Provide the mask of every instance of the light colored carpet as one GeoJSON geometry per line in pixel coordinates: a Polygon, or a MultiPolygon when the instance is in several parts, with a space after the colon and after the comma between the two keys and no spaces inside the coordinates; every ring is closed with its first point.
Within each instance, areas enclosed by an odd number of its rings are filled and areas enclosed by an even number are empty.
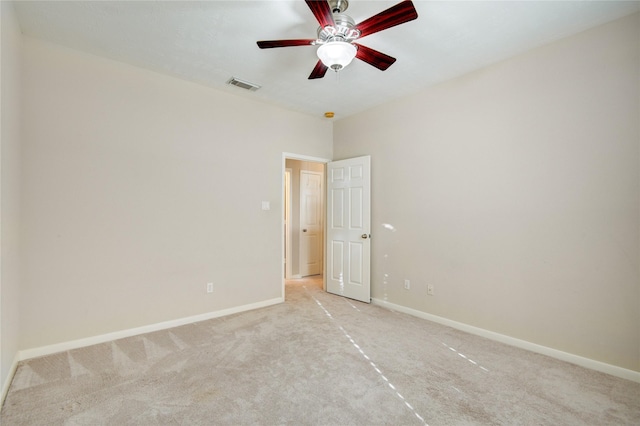
{"type": "Polygon", "coordinates": [[[239,425],[244,424],[385,425],[640,425],[640,384],[627,381],[488,340],[413,317],[324,293],[319,280],[294,280],[287,283],[286,303],[258,310],[25,361],[19,366],[0,417],[2,425],[166,425],[239,425]]]}

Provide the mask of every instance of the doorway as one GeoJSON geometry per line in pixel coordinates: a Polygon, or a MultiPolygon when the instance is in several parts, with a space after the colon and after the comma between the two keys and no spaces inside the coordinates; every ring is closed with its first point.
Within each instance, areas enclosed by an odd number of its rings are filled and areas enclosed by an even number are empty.
{"type": "Polygon", "coordinates": [[[284,279],[297,279],[309,276],[322,276],[324,269],[324,191],[325,161],[321,160],[302,159],[286,156],[284,167],[284,266],[284,279]]]}
{"type": "Polygon", "coordinates": [[[371,282],[370,274],[371,208],[371,156],[364,156],[336,161],[293,154],[283,153],[282,162],[282,205],[283,209],[282,222],[284,229],[282,233],[282,252],[285,262],[282,272],[282,297],[285,298],[285,280],[302,278],[299,255],[300,244],[297,249],[292,246],[299,241],[300,234],[304,228],[294,222],[301,214],[293,210],[300,205],[300,200],[294,201],[295,194],[300,194],[300,189],[294,189],[294,177],[300,174],[293,171],[312,167],[312,171],[322,172],[323,177],[316,181],[325,185],[319,190],[323,204],[316,216],[321,222],[322,249],[317,253],[321,260],[320,274],[323,290],[342,296],[369,303],[371,282]]]}

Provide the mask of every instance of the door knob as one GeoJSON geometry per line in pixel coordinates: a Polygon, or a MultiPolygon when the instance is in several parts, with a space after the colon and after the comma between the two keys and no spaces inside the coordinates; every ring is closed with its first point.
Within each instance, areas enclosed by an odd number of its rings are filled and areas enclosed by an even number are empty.
{"type": "Polygon", "coordinates": [[[306,232],[307,232],[307,229],[304,229],[301,231],[306,232]]]}
{"type": "Polygon", "coordinates": [[[368,234],[362,234],[361,238],[363,239],[367,239],[368,238],[368,234]]]}

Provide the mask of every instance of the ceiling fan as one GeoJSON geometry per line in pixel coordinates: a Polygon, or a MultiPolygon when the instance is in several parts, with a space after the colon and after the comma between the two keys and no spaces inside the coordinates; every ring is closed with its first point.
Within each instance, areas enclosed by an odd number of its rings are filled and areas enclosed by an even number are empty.
{"type": "Polygon", "coordinates": [[[413,4],[410,0],[405,0],[375,15],[356,25],[354,20],[344,13],[350,3],[346,0],[305,0],[320,25],[317,34],[317,39],[299,39],[258,41],[257,45],[262,49],[296,46],[319,45],[317,52],[319,60],[308,78],[315,79],[324,77],[328,69],[338,71],[347,66],[355,57],[383,71],[390,67],[397,59],[355,42],[356,40],[366,36],[415,19],[418,15],[413,4]]]}

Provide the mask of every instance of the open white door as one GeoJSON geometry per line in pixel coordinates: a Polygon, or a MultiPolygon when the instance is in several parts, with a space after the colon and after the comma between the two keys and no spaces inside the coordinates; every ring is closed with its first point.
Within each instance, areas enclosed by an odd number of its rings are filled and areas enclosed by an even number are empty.
{"type": "Polygon", "coordinates": [[[350,159],[327,163],[327,251],[326,262],[327,266],[326,287],[328,292],[365,302],[370,304],[370,231],[371,227],[370,212],[370,155],[350,159]]]}

